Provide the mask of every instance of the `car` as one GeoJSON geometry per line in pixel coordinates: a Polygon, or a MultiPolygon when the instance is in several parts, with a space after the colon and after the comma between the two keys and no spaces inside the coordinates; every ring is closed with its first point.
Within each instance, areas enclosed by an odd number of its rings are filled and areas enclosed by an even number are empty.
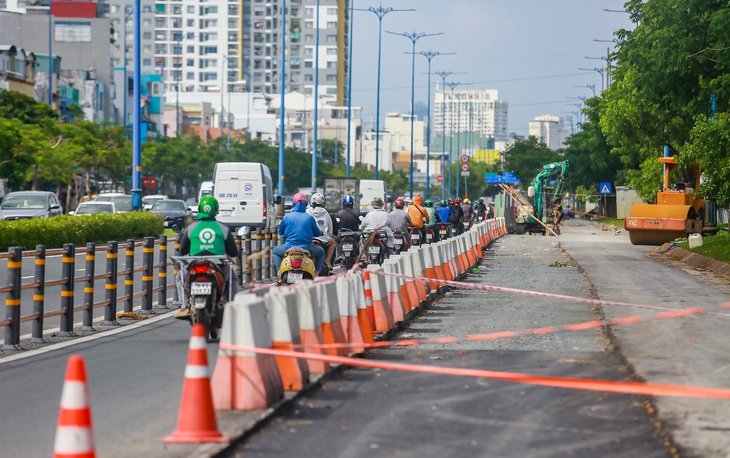
{"type": "Polygon", "coordinates": [[[292,207],[293,195],[285,195],[281,197],[283,197],[285,214],[286,213],[290,213],[292,209],[292,207]]]}
{"type": "Polygon", "coordinates": [[[40,191],[18,191],[7,194],[0,205],[0,219],[7,220],[14,220],[36,218],[45,218],[63,215],[63,211],[56,195],[52,192],[40,191]]]}
{"type": "Polygon", "coordinates": [[[143,210],[150,210],[155,201],[162,200],[167,200],[170,198],[165,195],[148,195],[142,197],[141,202],[143,210]]]}
{"type": "Polygon", "coordinates": [[[194,217],[198,214],[198,207],[199,203],[195,197],[191,197],[187,199],[186,198],[185,202],[194,217]]]}
{"type": "Polygon", "coordinates": [[[70,215],[81,216],[81,215],[102,214],[111,214],[116,213],[116,208],[114,202],[94,201],[87,201],[82,203],[77,207],[75,211],[69,212],[70,215]]]}
{"type": "Polygon", "coordinates": [[[175,228],[183,229],[192,222],[193,218],[192,213],[184,201],[176,199],[167,199],[163,200],[157,200],[148,211],[165,216],[164,227],[169,228],[175,228]]]}
{"type": "Polygon", "coordinates": [[[132,211],[132,196],[127,194],[119,193],[101,193],[96,197],[95,201],[102,202],[112,202],[115,204],[116,212],[123,213],[132,211]]]}

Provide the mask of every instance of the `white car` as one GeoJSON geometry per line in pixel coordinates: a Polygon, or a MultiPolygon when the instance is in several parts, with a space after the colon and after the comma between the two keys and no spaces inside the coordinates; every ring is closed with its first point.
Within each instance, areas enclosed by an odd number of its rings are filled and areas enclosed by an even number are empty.
{"type": "Polygon", "coordinates": [[[80,204],[76,209],[76,210],[68,213],[77,216],[83,215],[100,214],[111,214],[116,213],[116,208],[114,202],[94,201],[87,201],[80,204]]]}
{"type": "Polygon", "coordinates": [[[141,201],[142,209],[145,210],[150,210],[156,201],[161,200],[167,200],[170,198],[165,195],[149,195],[142,197],[141,201]]]}

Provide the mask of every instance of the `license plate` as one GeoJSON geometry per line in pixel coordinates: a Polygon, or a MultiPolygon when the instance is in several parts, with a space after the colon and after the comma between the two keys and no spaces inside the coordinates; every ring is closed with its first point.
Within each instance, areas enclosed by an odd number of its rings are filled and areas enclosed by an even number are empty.
{"type": "Polygon", "coordinates": [[[398,245],[402,245],[403,243],[403,239],[397,238],[395,239],[393,240],[395,240],[395,244],[398,245]]]}
{"type": "Polygon", "coordinates": [[[439,233],[441,235],[446,235],[447,233],[447,231],[445,230],[440,230],[439,233]]]}
{"type": "Polygon", "coordinates": [[[190,290],[191,295],[210,295],[212,291],[212,282],[195,282],[191,284],[191,292],[190,290]]]}
{"type": "Polygon", "coordinates": [[[297,272],[289,272],[287,275],[287,282],[288,284],[292,284],[303,280],[303,273],[297,272]]]}
{"type": "Polygon", "coordinates": [[[414,241],[418,241],[420,239],[420,235],[418,234],[413,234],[412,238],[413,238],[414,241]]]}
{"type": "Polygon", "coordinates": [[[352,244],[343,244],[342,246],[342,250],[345,251],[353,251],[354,247],[354,245],[352,244]]]}
{"type": "Polygon", "coordinates": [[[430,242],[432,240],[433,236],[431,234],[427,234],[426,239],[426,240],[430,242]]]}
{"type": "Polygon", "coordinates": [[[380,247],[378,246],[369,246],[368,249],[368,253],[371,254],[379,254],[380,252],[380,247]]]}
{"type": "Polygon", "coordinates": [[[232,216],[232,211],[230,210],[221,210],[220,213],[221,216],[228,217],[232,216]]]}

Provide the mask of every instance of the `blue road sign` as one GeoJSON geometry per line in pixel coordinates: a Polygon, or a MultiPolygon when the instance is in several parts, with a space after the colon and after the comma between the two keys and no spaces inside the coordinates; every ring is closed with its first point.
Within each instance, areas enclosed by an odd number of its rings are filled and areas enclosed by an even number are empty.
{"type": "Polygon", "coordinates": [[[599,185],[599,193],[602,194],[612,194],[613,192],[612,188],[612,184],[609,182],[600,182],[599,185]]]}

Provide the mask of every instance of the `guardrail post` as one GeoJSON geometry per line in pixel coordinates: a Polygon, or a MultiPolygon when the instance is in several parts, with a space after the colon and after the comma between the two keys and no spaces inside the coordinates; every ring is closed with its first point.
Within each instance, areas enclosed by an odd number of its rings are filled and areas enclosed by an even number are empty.
{"type": "Polygon", "coordinates": [[[155,313],[152,309],[154,270],[153,272],[154,262],[154,254],[155,248],[154,237],[145,237],[143,251],[143,260],[144,272],[142,278],[142,288],[145,293],[140,313],[142,315],[151,315],[155,313]]]}
{"type": "Polygon", "coordinates": [[[34,281],[36,285],[33,297],[33,311],[36,316],[32,324],[32,332],[31,343],[44,343],[47,341],[43,337],[43,332],[45,308],[44,306],[45,302],[44,298],[45,284],[45,265],[46,249],[44,245],[37,245],[36,250],[37,254],[35,260],[35,272],[34,281]]]}
{"type": "Polygon", "coordinates": [[[243,254],[245,254],[245,262],[242,261],[242,284],[248,285],[252,281],[251,274],[252,261],[251,257],[252,249],[252,243],[251,228],[246,226],[244,229],[244,241],[243,254]],[[245,277],[245,281],[243,280],[245,277]]]}
{"type": "Polygon", "coordinates": [[[125,286],[125,293],[126,299],[124,303],[124,313],[133,313],[134,287],[134,273],[135,265],[134,261],[135,253],[135,241],[131,239],[126,241],[125,258],[125,268],[126,274],[124,282],[125,286]]]}
{"type": "Polygon", "coordinates": [[[238,286],[242,286],[243,261],[242,251],[243,249],[243,245],[241,236],[237,233],[234,233],[234,239],[236,243],[237,250],[237,254],[235,260],[235,271],[234,271],[238,286]]]}
{"type": "Polygon", "coordinates": [[[63,281],[61,291],[61,308],[65,313],[61,315],[60,324],[60,331],[58,335],[62,337],[72,337],[76,335],[73,331],[74,315],[75,265],[75,246],[72,244],[64,244],[64,254],[62,260],[62,277],[63,281]]]}
{"type": "Polygon", "coordinates": [[[105,299],[107,303],[105,307],[103,326],[118,326],[119,324],[116,320],[117,299],[118,293],[117,289],[118,273],[118,242],[114,241],[108,242],[107,261],[107,267],[106,272],[108,276],[105,287],[106,291],[105,299]]]}
{"type": "Polygon", "coordinates": [[[81,330],[88,331],[94,331],[93,324],[94,297],[95,271],[95,258],[96,244],[92,242],[87,243],[86,265],[85,267],[87,280],[84,289],[84,303],[85,307],[83,317],[83,321],[81,330]]]}
{"type": "Polygon", "coordinates": [[[274,249],[279,243],[278,231],[278,227],[275,227],[272,231],[271,241],[269,255],[270,253],[270,267],[271,277],[274,281],[278,281],[278,273],[274,259],[273,254],[274,249]]]}
{"type": "MultiPolygon", "coordinates": [[[[182,302],[178,292],[177,284],[176,282],[176,288],[173,289],[173,303],[178,305],[182,302]]],[[[180,253],[179,252],[181,237],[179,234],[175,239],[174,248],[174,252],[176,255],[180,253]]],[[[177,279],[179,271],[177,264],[173,262],[173,277],[177,283],[177,279]]]]}
{"type": "Polygon", "coordinates": [[[269,251],[271,239],[271,231],[267,227],[264,231],[264,241],[263,245],[261,249],[263,258],[262,265],[262,278],[267,281],[270,277],[270,253],[269,251]]]}
{"type": "Polygon", "coordinates": [[[161,235],[159,261],[160,266],[159,271],[159,284],[160,290],[158,296],[158,308],[169,309],[167,305],[167,268],[168,258],[167,254],[168,250],[168,239],[166,235],[161,235]]]}
{"type": "Polygon", "coordinates": [[[3,350],[21,350],[20,341],[20,318],[22,262],[22,249],[19,247],[10,247],[9,252],[12,258],[7,262],[8,270],[8,286],[12,289],[7,294],[5,305],[6,305],[6,319],[11,321],[10,325],[6,326],[4,344],[3,350]]]}
{"type": "Polygon", "coordinates": [[[253,251],[253,262],[252,264],[255,276],[255,281],[259,283],[262,281],[262,273],[261,269],[262,261],[261,251],[262,247],[262,237],[261,228],[256,230],[255,238],[252,249],[253,251]]]}

